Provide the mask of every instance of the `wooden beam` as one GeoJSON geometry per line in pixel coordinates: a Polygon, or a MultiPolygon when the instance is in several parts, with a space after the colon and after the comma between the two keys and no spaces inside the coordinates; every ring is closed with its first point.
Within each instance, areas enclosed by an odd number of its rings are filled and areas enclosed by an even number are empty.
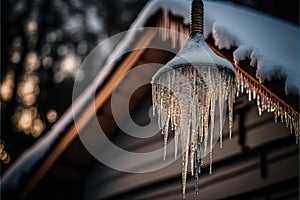
{"type": "Polygon", "coordinates": [[[45,159],[37,169],[35,174],[31,178],[21,191],[20,196],[21,199],[25,199],[46,174],[58,158],[66,149],[78,135],[77,133],[84,128],[87,123],[98,109],[105,103],[112,93],[113,90],[129,69],[131,69],[146,49],[141,47],[147,46],[152,40],[157,33],[153,30],[148,30],[142,37],[139,41],[135,47],[137,50],[131,52],[117,68],[115,72],[111,76],[111,77],[108,81],[97,94],[94,102],[90,104],[77,121],[76,125],[73,123],[62,139],[58,142],[51,152],[47,155],[45,159]]]}
{"type": "Polygon", "coordinates": [[[299,115],[299,111],[297,110],[296,110],[287,103],[277,95],[264,85],[258,81],[258,80],[247,73],[243,68],[238,65],[235,64],[234,61],[225,56],[223,53],[214,46],[209,43],[208,42],[209,47],[219,56],[224,58],[230,62],[231,62],[237,72],[242,74],[247,77],[247,79],[251,80],[252,84],[257,85],[261,86],[260,87],[264,92],[257,91],[261,94],[259,95],[265,96],[265,93],[269,93],[268,94],[272,99],[276,99],[280,102],[279,103],[283,105],[286,109],[287,110],[296,115],[299,115]]]}

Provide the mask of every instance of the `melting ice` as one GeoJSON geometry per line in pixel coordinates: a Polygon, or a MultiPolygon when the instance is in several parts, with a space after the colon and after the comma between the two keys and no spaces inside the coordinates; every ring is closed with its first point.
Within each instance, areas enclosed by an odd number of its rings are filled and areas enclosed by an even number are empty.
{"type": "Polygon", "coordinates": [[[210,174],[212,171],[212,149],[220,136],[220,145],[222,145],[222,130],[225,119],[226,111],[228,104],[230,113],[229,120],[230,127],[232,127],[232,110],[235,94],[235,79],[231,70],[214,65],[206,64],[208,65],[200,65],[178,66],[163,72],[158,75],[153,77],[152,83],[152,93],[154,110],[158,115],[158,123],[164,138],[164,159],[166,159],[166,150],[169,132],[174,132],[175,148],[174,156],[177,157],[177,151],[179,143],[183,149],[182,162],[182,173],[183,195],[185,199],[185,193],[188,165],[189,161],[191,168],[191,174],[195,176],[195,190],[198,191],[198,181],[201,164],[201,159],[208,154],[210,155],[210,174]],[[232,76],[228,75],[230,70],[232,76]]]}

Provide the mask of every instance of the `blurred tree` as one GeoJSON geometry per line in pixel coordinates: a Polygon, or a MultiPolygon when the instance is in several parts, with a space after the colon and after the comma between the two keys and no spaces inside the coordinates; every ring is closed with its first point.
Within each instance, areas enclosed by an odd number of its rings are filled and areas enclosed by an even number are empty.
{"type": "Polygon", "coordinates": [[[5,150],[10,154],[11,162],[1,167],[1,175],[19,155],[23,151],[35,142],[39,136],[44,134],[66,109],[71,103],[74,78],[80,72],[79,67],[82,60],[96,45],[100,41],[127,28],[145,2],[147,0],[116,0],[112,1],[98,0],[13,0],[6,0],[1,2],[1,23],[2,27],[1,38],[1,83],[0,87],[1,109],[1,139],[5,141],[5,150]]]}

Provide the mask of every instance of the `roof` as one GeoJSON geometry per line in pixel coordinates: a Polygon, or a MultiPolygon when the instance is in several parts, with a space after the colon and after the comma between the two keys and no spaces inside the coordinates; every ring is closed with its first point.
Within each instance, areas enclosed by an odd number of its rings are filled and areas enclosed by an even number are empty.
{"type": "MultiPolygon", "coordinates": [[[[299,95],[299,89],[300,85],[299,80],[299,30],[297,26],[248,8],[243,8],[227,2],[205,2],[205,36],[208,40],[211,36],[214,42],[212,45],[218,50],[223,48],[228,49],[234,49],[232,60],[237,65],[246,58],[250,60],[250,65],[256,65],[256,77],[259,81],[272,80],[276,80],[280,78],[286,79],[284,84],[285,94],[295,94],[299,95]]],[[[68,109],[61,118],[44,137],[27,151],[23,153],[16,163],[8,170],[1,181],[1,187],[15,188],[23,174],[25,174],[33,167],[55,147],[56,151],[56,156],[46,159],[44,166],[51,166],[62,152],[70,145],[72,141],[77,135],[77,129],[83,127],[91,117],[84,115],[95,106],[90,101],[98,88],[103,88],[97,91],[96,102],[96,108],[99,109],[111,94],[115,84],[109,85],[108,82],[118,82],[119,78],[131,67],[130,60],[121,61],[127,63],[120,66],[116,57],[121,59],[127,47],[132,43],[135,43],[135,35],[129,33],[118,45],[108,59],[106,63],[95,79],[77,99],[73,103],[72,108],[68,109]],[[85,113],[79,116],[79,120],[82,118],[80,127],[70,126],[73,122],[73,114],[85,113]],[[116,68],[119,74],[114,76],[116,68]],[[60,140],[65,142],[56,142],[60,140]]],[[[182,19],[179,23],[186,27],[181,30],[187,34],[190,14],[190,1],[172,0],[172,4],[167,0],[153,0],[147,4],[130,28],[134,29],[145,26],[150,18],[160,10],[182,19]]],[[[146,37],[148,42],[136,47],[138,49],[148,45],[155,34],[149,32],[146,37]]],[[[170,24],[163,22],[169,18],[162,17],[161,25],[165,24],[168,26],[162,28],[170,28],[170,24]]],[[[141,56],[143,51],[132,53],[137,57],[141,56]]],[[[43,176],[47,171],[46,168],[38,172],[43,176]]],[[[169,34],[166,39],[175,40],[173,35],[169,34]]],[[[184,36],[179,44],[183,44],[186,39],[184,36]]],[[[226,51],[217,51],[221,53],[226,51]]]]}
{"type": "MultiPolygon", "coordinates": [[[[291,23],[247,7],[243,7],[229,2],[213,1],[205,1],[204,7],[205,27],[205,36],[207,39],[211,33],[216,45],[219,49],[227,49],[236,48],[233,54],[233,58],[236,64],[248,57],[251,61],[251,65],[258,68],[256,76],[262,82],[267,79],[269,80],[281,78],[286,79],[285,86],[285,90],[286,94],[299,94],[300,88],[300,81],[298,78],[300,73],[299,64],[299,27],[291,23]]],[[[143,26],[146,19],[159,9],[163,9],[166,12],[170,12],[174,15],[183,17],[183,23],[189,23],[190,19],[190,1],[172,1],[172,3],[168,0],[157,0],[150,2],[148,6],[141,13],[137,20],[132,27],[139,27],[143,26]]]]}

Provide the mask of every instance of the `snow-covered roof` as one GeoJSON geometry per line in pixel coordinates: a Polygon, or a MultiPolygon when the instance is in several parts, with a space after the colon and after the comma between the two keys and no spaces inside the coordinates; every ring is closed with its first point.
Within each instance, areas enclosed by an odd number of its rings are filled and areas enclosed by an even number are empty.
{"type": "Polygon", "coordinates": [[[267,79],[270,80],[276,78],[286,78],[285,87],[286,94],[292,93],[295,94],[299,94],[300,87],[299,74],[300,76],[299,59],[299,27],[290,23],[252,9],[234,5],[230,3],[216,2],[206,2],[206,7],[207,17],[213,22],[211,31],[215,40],[215,44],[220,48],[229,48],[234,45],[238,47],[234,52],[234,59],[237,65],[241,59],[251,58],[251,65],[253,66],[257,65],[256,77],[262,82],[267,79]]]}
{"type": "MultiPolygon", "coordinates": [[[[287,93],[299,94],[300,87],[299,52],[299,27],[288,22],[265,14],[255,10],[237,5],[228,2],[208,1],[204,1],[205,25],[205,38],[212,34],[217,47],[222,48],[238,47],[234,52],[234,59],[236,63],[245,58],[250,58],[253,65],[257,65],[257,78],[261,81],[281,77],[286,78],[285,88],[287,93]]],[[[1,181],[1,185],[10,188],[15,188],[23,174],[25,174],[43,158],[52,146],[56,139],[60,136],[67,126],[73,119],[73,114],[80,111],[93,95],[97,88],[110,73],[114,67],[114,64],[124,50],[134,39],[134,35],[129,34],[120,42],[108,59],[106,64],[98,74],[93,82],[87,87],[85,91],[73,104],[72,109],[70,108],[43,138],[21,155],[19,159],[15,162],[5,174],[1,181]]],[[[144,27],[149,17],[161,9],[165,12],[170,12],[174,15],[183,17],[185,24],[189,24],[190,18],[190,5],[191,1],[175,0],[152,0],[145,6],[131,26],[130,28],[135,28],[144,27]]]]}
{"type": "MultiPolygon", "coordinates": [[[[299,27],[291,23],[253,9],[228,2],[220,1],[204,1],[205,34],[207,38],[211,33],[215,41],[215,45],[221,49],[224,48],[229,49],[232,47],[238,47],[234,52],[234,61],[238,64],[240,60],[247,58],[251,59],[251,65],[258,67],[256,75],[260,82],[264,82],[267,78],[269,80],[278,78],[282,78],[286,79],[285,86],[285,90],[286,94],[299,94],[300,86],[300,79],[298,78],[300,74],[299,61],[299,27]]],[[[153,0],[147,5],[137,18],[132,27],[140,27],[144,26],[147,19],[159,9],[161,9],[165,12],[170,12],[176,16],[184,17],[184,23],[188,24],[190,20],[190,5],[191,1],[173,0],[153,0]]]]}

